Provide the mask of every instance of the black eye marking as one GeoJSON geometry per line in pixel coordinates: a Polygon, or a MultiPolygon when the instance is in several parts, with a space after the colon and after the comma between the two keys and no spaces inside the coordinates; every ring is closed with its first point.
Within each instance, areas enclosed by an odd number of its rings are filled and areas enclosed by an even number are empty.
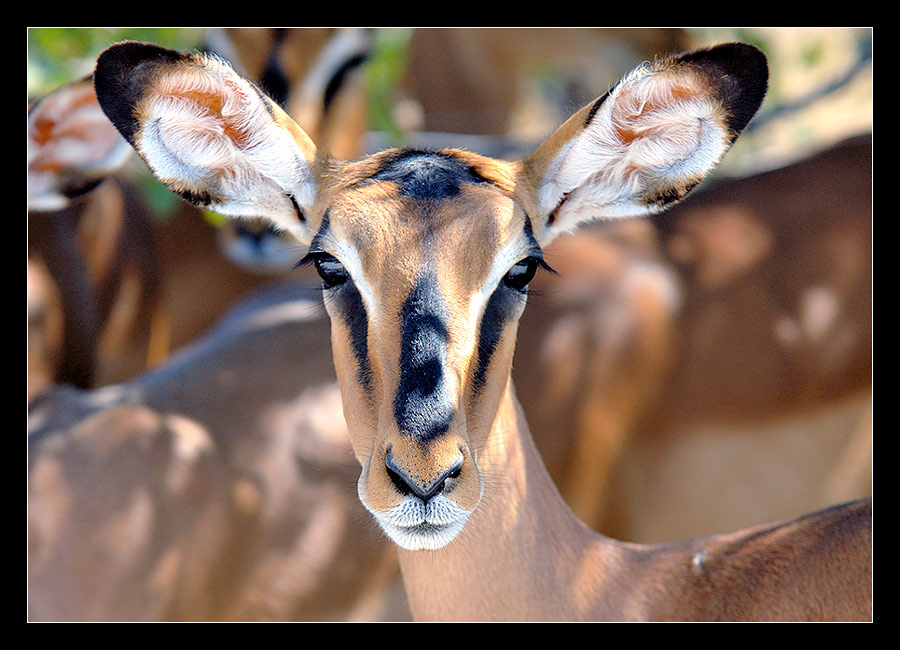
{"type": "MultiPolygon", "coordinates": [[[[322,280],[324,290],[333,289],[340,286],[341,288],[331,295],[333,307],[337,318],[343,321],[349,332],[350,341],[358,364],[357,377],[367,393],[371,391],[372,373],[368,352],[368,317],[362,297],[354,284],[344,266],[336,257],[317,248],[310,251],[294,268],[313,265],[322,280]]],[[[314,239],[313,246],[319,246],[314,239]]]]}
{"type": "Polygon", "coordinates": [[[552,273],[556,273],[543,259],[536,245],[532,254],[516,263],[507,273],[486,304],[481,323],[478,344],[478,362],[474,375],[474,387],[477,393],[485,386],[489,364],[512,315],[522,304],[529,283],[539,267],[552,273]]]}
{"type": "Polygon", "coordinates": [[[305,215],[303,211],[297,202],[293,194],[288,194],[288,197],[291,203],[295,210],[296,216],[298,221],[302,223],[306,221],[305,215]]]}

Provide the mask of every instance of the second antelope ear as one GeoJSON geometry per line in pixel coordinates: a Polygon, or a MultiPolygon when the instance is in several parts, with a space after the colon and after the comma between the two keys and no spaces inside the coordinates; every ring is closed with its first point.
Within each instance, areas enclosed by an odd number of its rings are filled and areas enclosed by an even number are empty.
{"type": "Polygon", "coordinates": [[[308,216],[315,200],[317,183],[314,173],[316,146],[297,124],[255,86],[238,75],[225,61],[201,53],[183,53],[144,43],[126,42],[111,46],[99,56],[93,77],[96,94],[104,112],[149,166],[154,175],[171,190],[194,205],[232,218],[259,217],[307,243],[313,235],[308,216]]]}
{"type": "Polygon", "coordinates": [[[116,172],[132,155],[132,150],[103,113],[97,101],[91,79],[87,78],[69,83],[42,98],[29,107],[27,123],[27,155],[28,209],[38,211],[55,211],[65,208],[72,199],[90,190],[103,180],[116,172]]]}
{"type": "Polygon", "coordinates": [[[768,70],[765,56],[752,46],[733,42],[638,67],[607,93],[569,119],[523,163],[519,186],[524,199],[534,213],[535,235],[542,246],[561,232],[571,231],[583,223],[608,218],[633,217],[657,213],[681,199],[712,170],[759,108],[767,89],[768,70]]]}

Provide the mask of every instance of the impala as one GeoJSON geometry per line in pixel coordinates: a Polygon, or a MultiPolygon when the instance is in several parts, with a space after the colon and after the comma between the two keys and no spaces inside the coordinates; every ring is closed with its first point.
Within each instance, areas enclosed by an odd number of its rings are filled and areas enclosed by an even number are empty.
{"type": "Polygon", "coordinates": [[[229,217],[265,218],[309,246],[302,263],[313,264],[321,278],[332,329],[333,353],[352,449],[362,468],[357,487],[361,502],[396,546],[413,615],[424,620],[866,620],[871,618],[871,505],[869,500],[834,508],[793,521],[675,545],[637,546],[602,537],[580,523],[562,501],[534,446],[509,377],[517,323],[525,304],[528,284],[544,263],[542,249],[556,237],[592,220],[655,214],[685,196],[715,165],[754,114],[766,92],[766,58],[750,45],[728,44],[641,66],[566,122],[529,157],[517,163],[502,162],[459,150],[390,150],[347,163],[318,154],[312,141],[278,106],[219,59],[137,43],[121,43],[98,57],[94,88],[107,115],[162,182],[186,200],[229,217]]]}

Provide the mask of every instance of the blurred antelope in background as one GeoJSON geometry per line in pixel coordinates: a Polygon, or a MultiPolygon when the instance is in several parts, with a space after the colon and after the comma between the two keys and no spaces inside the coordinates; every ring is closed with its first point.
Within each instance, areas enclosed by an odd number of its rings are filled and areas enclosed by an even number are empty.
{"type": "Polygon", "coordinates": [[[136,277],[140,286],[132,297],[137,312],[147,315],[157,296],[158,286],[153,282],[155,257],[146,213],[125,209],[118,189],[99,185],[123,166],[131,154],[127,143],[110,124],[97,103],[91,78],[69,84],[29,106],[27,142],[28,204],[29,398],[54,381],[88,388],[94,381],[101,332],[108,322],[125,277],[136,277]]]}

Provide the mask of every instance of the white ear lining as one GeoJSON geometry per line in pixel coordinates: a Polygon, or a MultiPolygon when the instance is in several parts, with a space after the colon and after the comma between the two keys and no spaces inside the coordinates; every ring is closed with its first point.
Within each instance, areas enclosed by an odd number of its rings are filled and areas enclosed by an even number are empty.
{"type": "Polygon", "coordinates": [[[160,180],[174,189],[208,196],[212,202],[208,208],[230,217],[262,217],[301,239],[307,230],[300,220],[299,208],[310,209],[315,199],[316,185],[303,151],[286,128],[277,123],[265,102],[252,86],[223,64],[213,61],[212,68],[192,68],[163,78],[141,105],[142,128],[135,138],[135,146],[160,180]]]}
{"type": "Polygon", "coordinates": [[[657,193],[695,183],[719,162],[731,142],[724,123],[722,106],[691,75],[670,71],[648,72],[646,68],[639,68],[620,83],[603,102],[583,130],[559,150],[538,190],[539,209],[543,215],[556,211],[552,226],[559,231],[568,231],[589,220],[647,215],[661,208],[650,200],[657,193]]]}

